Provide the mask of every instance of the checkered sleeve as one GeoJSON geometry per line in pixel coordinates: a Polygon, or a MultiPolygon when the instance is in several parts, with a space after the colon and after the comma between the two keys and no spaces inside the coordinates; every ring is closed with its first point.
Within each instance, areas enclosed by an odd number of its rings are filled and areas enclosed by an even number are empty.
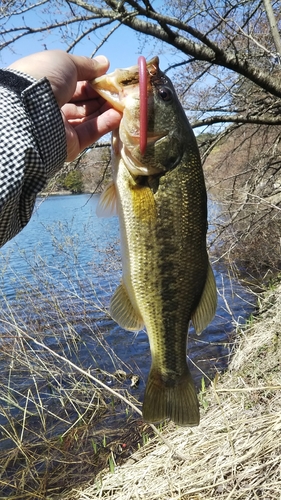
{"type": "Polygon", "coordinates": [[[46,78],[38,81],[19,73],[0,69],[0,247],[14,236],[26,225],[30,218],[33,210],[37,194],[44,188],[49,178],[62,167],[66,157],[66,144],[65,131],[61,114],[49,82],[46,78]]]}

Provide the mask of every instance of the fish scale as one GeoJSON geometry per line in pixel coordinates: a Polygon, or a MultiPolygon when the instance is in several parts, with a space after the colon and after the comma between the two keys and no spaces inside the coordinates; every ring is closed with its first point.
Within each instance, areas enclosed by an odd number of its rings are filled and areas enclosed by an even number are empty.
{"type": "Polygon", "coordinates": [[[119,218],[122,259],[122,282],[111,299],[110,313],[120,326],[129,330],[137,330],[145,326],[149,339],[151,354],[151,367],[144,396],[143,417],[147,422],[157,422],[169,417],[178,425],[197,425],[199,421],[199,407],[195,387],[187,365],[186,353],[188,328],[191,319],[197,332],[202,329],[211,321],[216,309],[216,286],[206,250],[207,202],[204,178],[196,140],[170,80],[159,69],[157,57],[147,63],[148,120],[147,141],[145,152],[141,152],[136,136],[139,130],[139,97],[137,85],[137,67],[126,68],[123,81],[121,70],[97,79],[92,83],[95,89],[119,109],[123,105],[123,117],[118,131],[113,133],[112,162],[113,182],[101,197],[99,210],[107,213],[107,206],[116,206],[119,218]],[[107,202],[111,197],[115,197],[116,203],[107,202]]]}

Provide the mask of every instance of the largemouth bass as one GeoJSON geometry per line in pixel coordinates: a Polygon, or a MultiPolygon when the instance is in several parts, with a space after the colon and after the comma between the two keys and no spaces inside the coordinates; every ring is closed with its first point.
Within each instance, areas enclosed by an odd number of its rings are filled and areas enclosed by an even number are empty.
{"type": "Polygon", "coordinates": [[[143,402],[143,418],[149,422],[157,422],[170,417],[177,425],[197,425],[199,421],[199,406],[195,387],[187,363],[187,334],[191,319],[197,333],[201,332],[213,318],[216,308],[216,286],[206,249],[207,215],[207,202],[204,178],[196,139],[170,80],[159,68],[159,61],[156,57],[147,63],[147,143],[140,149],[140,104],[139,67],[135,66],[125,69],[118,69],[91,82],[95,90],[123,114],[119,129],[114,132],[112,138],[112,162],[113,182],[101,196],[98,213],[107,216],[119,213],[122,259],[122,282],[112,297],[110,311],[113,319],[124,329],[139,330],[145,326],[148,333],[152,362],[143,402]]]}

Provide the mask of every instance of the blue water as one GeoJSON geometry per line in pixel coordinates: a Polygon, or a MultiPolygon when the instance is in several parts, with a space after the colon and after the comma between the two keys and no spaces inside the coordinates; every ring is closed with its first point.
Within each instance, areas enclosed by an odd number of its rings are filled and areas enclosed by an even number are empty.
{"type": "Polygon", "coordinates": [[[96,205],[98,200],[98,196],[79,195],[75,196],[54,196],[44,200],[38,199],[32,218],[26,227],[12,240],[5,245],[0,251],[0,268],[2,272],[1,290],[9,298],[15,297],[17,289],[21,287],[22,277],[30,280],[30,266],[42,265],[42,261],[49,267],[55,280],[63,279],[63,273],[69,259],[78,267],[72,270],[73,275],[89,268],[94,259],[96,265],[102,259],[100,251],[110,244],[114,244],[118,235],[118,219],[114,217],[109,219],[101,219],[95,216],[96,205]]]}
{"type": "MultiPolygon", "coordinates": [[[[52,197],[45,200],[38,199],[37,205],[31,220],[24,230],[0,250],[0,275],[2,318],[0,322],[0,336],[4,342],[9,331],[13,331],[13,326],[7,326],[12,310],[18,324],[32,332],[44,332],[44,343],[86,369],[100,368],[112,372],[118,367],[140,375],[141,381],[135,396],[142,400],[145,381],[150,367],[150,354],[147,336],[144,331],[135,334],[124,331],[109,318],[106,311],[112,294],[121,277],[121,266],[118,237],[118,218],[98,219],[95,213],[98,196],[73,195],[52,197]],[[67,323],[72,325],[71,335],[79,340],[77,349],[68,350],[67,323]],[[61,332],[61,339],[53,335],[54,329],[61,332]],[[58,317],[57,308],[61,311],[58,317]]],[[[240,284],[229,277],[227,269],[220,264],[213,264],[219,295],[219,302],[215,319],[198,338],[192,330],[189,336],[188,353],[193,377],[199,387],[203,373],[210,377],[226,367],[231,351],[235,324],[244,320],[254,308],[254,300],[240,284]]],[[[22,370],[22,378],[17,376],[18,391],[34,383],[26,371],[22,370]]],[[[0,365],[6,369],[5,358],[0,358],[0,365]]]]}

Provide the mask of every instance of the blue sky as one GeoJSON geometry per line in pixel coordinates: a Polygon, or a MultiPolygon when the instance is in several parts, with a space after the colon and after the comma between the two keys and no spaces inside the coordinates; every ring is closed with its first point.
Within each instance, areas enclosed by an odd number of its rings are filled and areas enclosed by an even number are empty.
{"type": "MultiPolygon", "coordinates": [[[[114,70],[115,68],[126,67],[137,63],[137,58],[141,53],[148,59],[161,52],[160,61],[163,70],[176,59],[168,53],[168,48],[166,54],[163,53],[163,46],[159,45],[155,47],[155,40],[147,36],[147,42],[144,44],[144,36],[141,37],[141,43],[139,40],[140,36],[130,29],[125,26],[121,26],[112,34],[102,47],[98,50],[97,54],[102,54],[107,56],[110,61],[110,70],[114,70]]],[[[1,51],[0,56],[0,65],[4,67],[10,64],[17,59],[32,53],[43,50],[47,47],[49,50],[57,48],[66,49],[58,33],[42,34],[41,33],[23,37],[13,45],[13,50],[6,48],[1,51]]],[[[25,14],[23,20],[22,16],[14,16],[6,23],[6,29],[10,26],[22,26],[26,24],[34,27],[40,25],[40,19],[32,9],[30,12],[25,14]]],[[[73,53],[77,54],[90,56],[98,43],[102,38],[101,34],[97,39],[97,35],[93,33],[89,38],[84,38],[75,49],[73,53]]],[[[112,29],[111,25],[108,30],[112,29]]]]}
{"type": "MultiPolygon", "coordinates": [[[[184,56],[179,52],[176,54],[175,50],[151,37],[138,34],[126,26],[122,25],[113,33],[99,50],[96,55],[101,54],[105,55],[110,61],[110,65],[109,72],[117,68],[127,67],[136,64],[140,53],[148,60],[157,54],[160,59],[160,67],[163,71],[173,64],[182,60],[184,56]]],[[[47,49],[66,49],[67,45],[63,43],[60,33],[56,32],[44,33],[39,33],[23,37],[14,44],[12,48],[8,47],[0,51],[0,66],[5,67],[21,57],[40,51],[47,49]]],[[[91,56],[95,49],[101,42],[105,34],[113,28],[111,24],[103,33],[99,31],[92,33],[88,36],[83,38],[75,48],[73,53],[80,55],[91,56]]],[[[40,27],[44,21],[48,22],[48,13],[46,18],[44,14],[38,14],[33,10],[24,14],[24,20],[22,16],[13,16],[8,19],[5,26],[7,30],[10,26],[17,27],[26,25],[33,28],[40,27]]],[[[160,0],[155,0],[154,4],[160,7],[164,5],[166,1],[160,0]]],[[[169,76],[173,81],[173,71],[170,71],[169,76]]]]}

